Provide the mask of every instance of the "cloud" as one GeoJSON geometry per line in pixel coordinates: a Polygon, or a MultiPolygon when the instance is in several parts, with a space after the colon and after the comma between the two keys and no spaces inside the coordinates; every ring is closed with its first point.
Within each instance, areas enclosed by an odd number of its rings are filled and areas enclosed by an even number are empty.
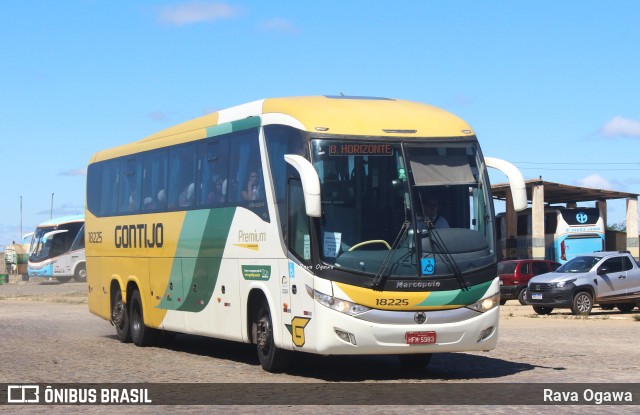
{"type": "Polygon", "coordinates": [[[640,138],[640,121],[635,120],[622,117],[623,116],[616,116],[606,123],[603,126],[600,131],[603,136],[608,137],[625,137],[640,138]]]}
{"type": "Polygon", "coordinates": [[[274,18],[264,21],[260,24],[260,28],[265,31],[269,31],[282,33],[287,34],[297,34],[301,31],[297,27],[287,20],[282,18],[274,18]]]}
{"type": "Polygon", "coordinates": [[[82,168],[73,169],[64,171],[60,171],[58,174],[62,176],[72,176],[76,177],[77,176],[86,177],[87,171],[86,167],[82,167],[82,168]]]}
{"type": "Polygon", "coordinates": [[[617,183],[608,180],[597,174],[593,174],[581,179],[575,180],[575,185],[583,187],[601,189],[609,190],[613,190],[617,187],[617,183]]]}
{"type": "Polygon", "coordinates": [[[165,112],[161,111],[153,111],[149,113],[148,112],[147,116],[154,121],[162,122],[170,120],[172,113],[165,112]]]}
{"type": "Polygon", "coordinates": [[[210,22],[221,19],[226,19],[234,17],[239,13],[239,9],[233,7],[225,3],[208,1],[191,1],[185,3],[158,8],[158,18],[162,23],[174,26],[181,26],[205,22],[210,22]]]}

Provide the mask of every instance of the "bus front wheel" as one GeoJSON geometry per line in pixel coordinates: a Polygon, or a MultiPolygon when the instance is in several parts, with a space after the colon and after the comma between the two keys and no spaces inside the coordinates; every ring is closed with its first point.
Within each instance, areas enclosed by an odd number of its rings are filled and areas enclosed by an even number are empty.
{"type": "Polygon", "coordinates": [[[111,309],[111,320],[116,329],[117,336],[120,341],[124,343],[127,343],[131,341],[131,336],[130,332],[128,311],[126,305],[123,301],[122,293],[120,289],[118,289],[113,298],[111,309]]]}
{"type": "Polygon", "coordinates": [[[135,290],[132,294],[130,308],[130,324],[131,338],[134,344],[141,347],[148,346],[154,343],[157,337],[157,330],[149,327],[145,326],[144,322],[142,302],[140,296],[139,291],[135,290]]]}
{"type": "Polygon", "coordinates": [[[276,347],[274,341],[272,320],[268,304],[265,300],[259,309],[255,323],[255,339],[257,346],[257,351],[260,363],[263,369],[273,373],[282,372],[286,367],[288,363],[288,357],[286,351],[276,347]]]}

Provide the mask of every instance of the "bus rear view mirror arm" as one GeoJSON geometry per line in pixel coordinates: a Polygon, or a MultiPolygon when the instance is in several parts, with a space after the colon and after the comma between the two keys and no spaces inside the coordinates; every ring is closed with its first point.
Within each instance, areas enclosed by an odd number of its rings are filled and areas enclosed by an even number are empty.
{"type": "Polygon", "coordinates": [[[499,170],[505,174],[508,178],[510,186],[514,208],[517,212],[526,209],[528,205],[525,182],[521,173],[517,167],[510,163],[504,160],[490,157],[485,157],[485,162],[487,166],[499,170]]]}
{"type": "Polygon", "coordinates": [[[306,159],[299,155],[286,154],[284,157],[285,161],[295,168],[300,175],[304,195],[306,214],[310,217],[321,217],[321,207],[320,184],[318,175],[312,164],[306,159]]]}

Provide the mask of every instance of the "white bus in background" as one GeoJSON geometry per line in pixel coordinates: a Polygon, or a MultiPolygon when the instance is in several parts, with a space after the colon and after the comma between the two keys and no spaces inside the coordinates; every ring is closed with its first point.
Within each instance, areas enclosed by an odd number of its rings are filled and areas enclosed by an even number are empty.
{"type": "Polygon", "coordinates": [[[27,269],[29,277],[36,277],[55,278],[61,282],[68,282],[73,278],[80,283],[86,281],[86,270],[84,228],[84,215],[74,215],[55,218],[38,225],[34,233],[30,248],[28,265],[27,269]]]}
{"type": "MultiPolygon", "coordinates": [[[[545,207],[544,221],[545,243],[545,259],[564,263],[576,256],[605,249],[605,228],[603,219],[598,208],[578,207],[574,208],[556,207],[545,207]]],[[[518,213],[517,220],[517,246],[511,250],[506,247],[506,226],[505,213],[500,213],[496,215],[500,259],[532,259],[532,220],[531,209],[527,209],[518,213]]]]}

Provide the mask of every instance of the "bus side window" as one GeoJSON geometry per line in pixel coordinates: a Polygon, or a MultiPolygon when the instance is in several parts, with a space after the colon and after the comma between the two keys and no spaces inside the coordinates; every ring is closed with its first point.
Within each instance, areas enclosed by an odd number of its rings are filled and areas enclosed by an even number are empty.
{"type": "Polygon", "coordinates": [[[167,161],[168,154],[166,150],[156,151],[146,153],[143,160],[142,185],[142,211],[154,211],[163,210],[166,206],[166,202],[165,191],[167,179],[167,161]]]}
{"type": "Polygon", "coordinates": [[[170,149],[169,158],[169,180],[168,209],[178,209],[192,206],[195,199],[195,180],[196,158],[196,145],[191,143],[170,149]]]}

